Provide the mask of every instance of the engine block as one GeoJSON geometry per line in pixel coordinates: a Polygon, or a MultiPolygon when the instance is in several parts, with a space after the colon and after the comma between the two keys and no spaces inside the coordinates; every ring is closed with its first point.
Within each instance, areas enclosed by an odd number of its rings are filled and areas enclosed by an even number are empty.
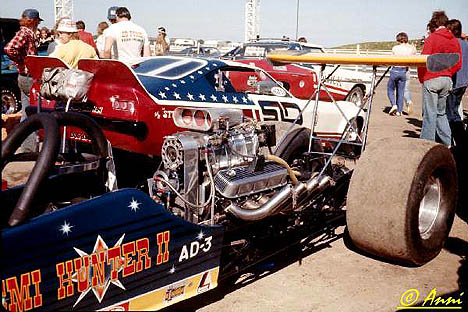
{"type": "Polygon", "coordinates": [[[227,198],[236,198],[261,192],[266,190],[270,190],[285,185],[287,182],[287,170],[283,167],[274,163],[266,163],[263,170],[256,172],[251,169],[250,166],[242,166],[229,169],[225,169],[218,172],[214,178],[216,190],[222,195],[227,198]]]}

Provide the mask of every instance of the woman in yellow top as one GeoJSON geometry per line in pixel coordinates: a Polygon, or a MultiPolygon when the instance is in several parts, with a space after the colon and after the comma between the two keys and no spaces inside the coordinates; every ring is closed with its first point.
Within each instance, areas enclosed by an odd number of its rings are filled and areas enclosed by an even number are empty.
{"type": "Polygon", "coordinates": [[[59,39],[62,43],[50,56],[56,57],[62,59],[66,63],[72,68],[77,68],[78,61],[83,58],[98,58],[94,48],[88,44],[80,40],[77,33],[78,31],[75,23],[71,19],[65,18],[60,21],[60,22],[57,28],[57,31],[59,35],[59,39]]]}

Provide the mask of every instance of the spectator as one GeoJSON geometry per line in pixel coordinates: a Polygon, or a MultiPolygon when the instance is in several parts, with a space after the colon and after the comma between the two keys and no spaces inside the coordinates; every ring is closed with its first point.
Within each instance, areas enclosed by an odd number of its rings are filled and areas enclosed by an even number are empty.
{"type": "Polygon", "coordinates": [[[104,46],[105,42],[103,33],[109,26],[107,22],[103,21],[104,22],[99,23],[97,28],[97,32],[96,45],[98,52],[99,55],[103,55],[102,54],[104,50],[104,46]]]}
{"type": "Polygon", "coordinates": [[[48,46],[53,40],[53,39],[50,35],[49,29],[46,27],[42,27],[40,30],[39,45],[38,50],[41,51],[46,51],[48,47],[48,46]]]}
{"type": "Polygon", "coordinates": [[[148,37],[146,31],[141,27],[131,22],[131,16],[129,10],[125,7],[120,7],[116,10],[117,22],[106,29],[105,45],[103,54],[104,58],[111,58],[111,49],[115,43],[116,51],[115,58],[124,62],[130,62],[132,59],[150,55],[148,37]]]}
{"type": "MultiPolygon", "coordinates": [[[[423,113],[423,123],[420,138],[434,141],[438,140],[447,146],[451,146],[451,133],[446,113],[446,104],[448,95],[452,87],[452,82],[451,78],[461,67],[461,61],[449,69],[438,72],[430,72],[424,67],[418,67],[418,76],[421,83],[423,83],[422,89],[423,97],[422,109],[423,113]]],[[[461,55],[460,45],[454,36],[445,26],[449,20],[444,12],[439,12],[431,20],[437,27],[435,31],[429,35],[424,44],[422,54],[429,55],[439,53],[457,53],[461,55]]]]}
{"type": "Polygon", "coordinates": [[[166,36],[166,31],[164,27],[158,27],[158,35],[155,44],[154,51],[156,56],[160,56],[165,54],[169,50],[169,46],[170,42],[168,42],[168,40],[166,36]]]}
{"type": "Polygon", "coordinates": [[[61,59],[73,68],[77,68],[78,61],[83,58],[97,58],[97,55],[94,49],[88,44],[80,40],[78,34],[77,35],[78,30],[75,22],[68,18],[64,18],[60,23],[57,29],[61,43],[62,43],[55,51],[51,56],[57,57],[61,59]]]}
{"type": "MultiPolygon", "coordinates": [[[[394,115],[401,116],[403,107],[403,103],[405,87],[407,78],[408,67],[393,66],[390,72],[390,77],[387,86],[387,94],[391,104],[391,108],[389,112],[390,115],[394,115]],[[396,101],[395,98],[395,90],[396,92],[396,101]]],[[[399,56],[408,56],[413,55],[417,52],[414,46],[408,43],[408,38],[407,33],[401,32],[396,35],[396,40],[399,44],[394,46],[392,49],[392,54],[399,56]]],[[[410,113],[412,109],[412,104],[413,103],[409,102],[408,107],[408,113],[410,113]]]]}
{"type": "Polygon", "coordinates": [[[462,53],[462,68],[453,76],[453,89],[450,93],[447,100],[447,116],[452,133],[452,138],[457,146],[461,146],[464,142],[464,140],[468,140],[465,134],[465,130],[463,122],[463,117],[460,113],[460,107],[462,98],[468,86],[468,44],[465,40],[461,39],[462,31],[462,26],[460,21],[456,19],[453,19],[448,22],[447,27],[458,41],[460,45],[462,53]]]}
{"type": "MultiPolygon", "coordinates": [[[[115,6],[108,8],[108,17],[107,15],[108,20],[111,25],[115,24],[117,21],[116,10],[120,7],[115,6]]],[[[98,51],[100,52],[99,56],[100,58],[104,58],[104,50],[106,38],[107,37],[108,27],[103,31],[102,38],[103,42],[103,46],[102,50],[98,51]]],[[[114,59],[116,58],[117,50],[116,44],[113,44],[111,48],[111,58],[114,59]]]]}
{"type": "Polygon", "coordinates": [[[60,41],[58,32],[57,30],[58,26],[63,19],[69,19],[69,17],[63,17],[56,21],[56,23],[52,31],[51,31],[53,39],[53,40],[49,45],[47,51],[47,55],[49,55],[53,54],[53,53],[57,47],[61,45],[61,41],[60,41]]]}
{"type": "Polygon", "coordinates": [[[303,43],[307,43],[307,39],[305,37],[301,37],[297,39],[297,41],[303,43]]]}
{"type": "Polygon", "coordinates": [[[81,20],[80,20],[76,22],[76,26],[78,30],[78,35],[81,41],[85,42],[86,43],[93,47],[96,51],[97,54],[98,52],[96,45],[94,41],[93,36],[91,33],[85,31],[85,23],[81,20]]]}
{"type": "MultiPolygon", "coordinates": [[[[25,65],[25,59],[27,55],[37,55],[37,45],[38,41],[35,34],[39,24],[42,20],[39,15],[39,12],[35,9],[27,9],[23,11],[20,22],[20,28],[10,42],[5,46],[4,51],[14,63],[19,72],[18,79],[18,86],[21,90],[22,114],[21,120],[27,119],[26,109],[29,105],[29,94],[33,81],[25,65]]],[[[28,137],[24,142],[22,146],[23,152],[36,152],[37,148],[36,137],[34,134],[28,137]]]]}

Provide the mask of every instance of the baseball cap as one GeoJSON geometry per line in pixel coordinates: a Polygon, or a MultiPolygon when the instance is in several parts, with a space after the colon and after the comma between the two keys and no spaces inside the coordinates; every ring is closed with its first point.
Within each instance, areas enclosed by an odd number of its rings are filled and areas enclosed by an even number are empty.
{"type": "Polygon", "coordinates": [[[78,30],[75,22],[68,18],[63,18],[59,23],[57,29],[58,32],[62,32],[73,33],[78,32],[78,30]]]}
{"type": "Polygon", "coordinates": [[[116,10],[120,7],[114,6],[113,6],[108,9],[108,20],[112,20],[113,19],[115,20],[117,18],[116,14],[116,10]]]}
{"type": "Polygon", "coordinates": [[[44,20],[40,18],[38,10],[34,9],[27,9],[23,11],[22,16],[23,17],[31,19],[40,19],[38,20],[42,21],[44,20]]]}

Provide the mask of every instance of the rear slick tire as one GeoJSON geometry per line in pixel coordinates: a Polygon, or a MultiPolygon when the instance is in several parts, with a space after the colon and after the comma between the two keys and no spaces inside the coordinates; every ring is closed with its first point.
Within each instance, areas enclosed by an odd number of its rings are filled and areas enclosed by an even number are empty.
{"type": "Polygon", "coordinates": [[[400,138],[396,139],[384,139],[377,141],[364,152],[352,176],[348,193],[346,219],[350,238],[357,247],[371,254],[401,263],[416,265],[423,265],[439,254],[449,234],[454,218],[458,190],[456,165],[450,150],[444,146],[433,142],[417,139],[400,138]]]}

